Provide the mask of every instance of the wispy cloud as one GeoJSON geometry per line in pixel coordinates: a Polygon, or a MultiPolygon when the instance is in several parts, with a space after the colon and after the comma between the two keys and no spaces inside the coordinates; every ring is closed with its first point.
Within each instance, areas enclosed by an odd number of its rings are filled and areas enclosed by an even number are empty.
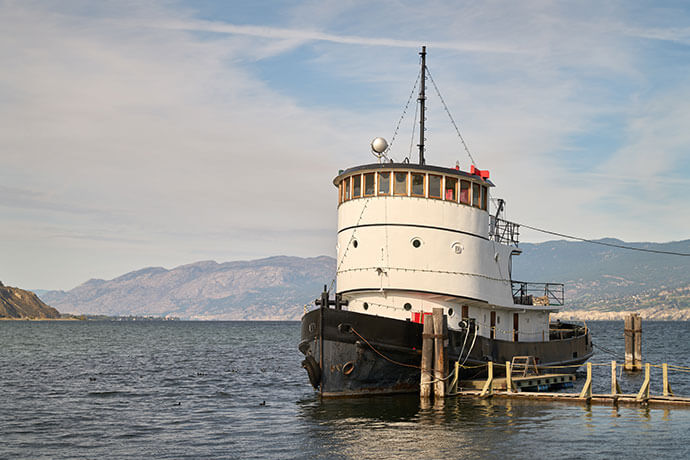
{"type": "Polygon", "coordinates": [[[449,41],[429,40],[422,43],[416,40],[405,40],[386,38],[334,34],[312,30],[246,25],[239,25],[210,21],[191,20],[187,21],[174,21],[149,23],[148,26],[166,29],[200,32],[211,32],[224,34],[241,35],[287,41],[294,46],[313,41],[352,45],[414,49],[423,44],[437,49],[477,53],[506,53],[525,54],[527,50],[508,45],[500,45],[471,41],[449,41]]]}
{"type": "MultiPolygon", "coordinates": [[[[306,255],[333,254],[335,218],[335,191],[330,181],[340,168],[371,161],[368,140],[379,135],[390,137],[416,76],[418,45],[429,45],[431,70],[480,166],[492,170],[497,196],[508,197],[509,218],[586,237],[612,236],[640,240],[680,239],[688,233],[686,153],[690,145],[685,128],[690,121],[684,102],[690,95],[683,78],[668,77],[687,74],[689,58],[686,48],[666,46],[687,41],[686,13],[633,15],[627,5],[590,3],[586,8],[558,2],[446,2],[438,0],[421,9],[418,2],[350,2],[306,1],[296,4],[271,4],[273,20],[265,22],[264,3],[247,2],[243,18],[224,2],[214,6],[226,13],[222,21],[196,12],[204,3],[134,2],[0,2],[0,184],[2,230],[0,279],[37,287],[65,287],[94,276],[108,278],[145,265],[173,266],[199,259],[225,260],[277,254],[306,255]],[[640,196],[630,190],[641,187],[648,191],[640,196]],[[600,120],[613,120],[604,130],[600,120]]],[[[429,159],[440,166],[468,162],[438,100],[429,99],[429,159]]],[[[413,116],[410,110],[396,141],[396,159],[408,154],[413,116]]]]}
{"type": "Polygon", "coordinates": [[[622,33],[632,37],[654,40],[674,42],[687,45],[690,44],[690,28],[686,27],[682,28],[652,28],[630,27],[622,26],[620,29],[622,33]]]}

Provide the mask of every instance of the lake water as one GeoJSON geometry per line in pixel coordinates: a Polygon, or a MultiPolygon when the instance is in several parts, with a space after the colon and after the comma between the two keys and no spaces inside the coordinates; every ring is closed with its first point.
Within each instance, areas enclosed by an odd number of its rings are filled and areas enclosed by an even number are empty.
{"type": "MultiPolygon", "coordinates": [[[[687,458],[690,454],[690,409],[618,408],[560,403],[447,399],[442,407],[421,408],[417,396],[402,396],[318,401],[300,364],[302,357],[296,348],[301,330],[298,322],[36,322],[0,321],[0,458],[332,458],[341,459],[380,458],[640,458],[687,458]]],[[[643,322],[643,351],[645,360],[654,363],[667,362],[685,366],[690,365],[690,322],[643,322]]],[[[624,348],[622,322],[589,322],[595,343],[613,351],[621,362],[624,348]]],[[[690,396],[690,373],[671,373],[671,384],[677,394],[690,396]]],[[[596,366],[594,392],[608,391],[610,368],[596,366]]],[[[624,392],[638,391],[642,374],[621,374],[624,392]]],[[[605,363],[613,358],[597,348],[592,362],[605,363]]],[[[652,392],[661,392],[661,373],[654,371],[652,392]]],[[[581,374],[574,391],[584,382],[581,374]]]]}

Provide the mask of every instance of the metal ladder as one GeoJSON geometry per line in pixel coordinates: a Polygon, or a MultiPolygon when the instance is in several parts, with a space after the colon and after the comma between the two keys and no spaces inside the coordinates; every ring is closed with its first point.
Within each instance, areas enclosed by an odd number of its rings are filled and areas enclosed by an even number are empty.
{"type": "Polygon", "coordinates": [[[536,365],[536,361],[534,356],[513,356],[511,363],[511,375],[525,377],[529,375],[538,375],[539,373],[538,369],[536,365]],[[532,373],[530,372],[530,368],[532,368],[532,373]]]}

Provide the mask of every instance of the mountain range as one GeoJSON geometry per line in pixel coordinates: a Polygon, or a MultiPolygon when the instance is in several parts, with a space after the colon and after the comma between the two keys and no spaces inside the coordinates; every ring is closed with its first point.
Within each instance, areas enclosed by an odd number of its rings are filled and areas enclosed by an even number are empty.
{"type": "Polygon", "coordinates": [[[180,266],[169,270],[161,267],[151,267],[131,272],[110,280],[92,279],[69,291],[43,291],[40,296],[44,301],[64,313],[111,315],[117,316],[142,315],[172,316],[187,319],[220,320],[257,320],[298,319],[303,312],[304,305],[316,298],[323,288],[334,277],[335,263],[333,258],[324,256],[312,258],[279,256],[257,260],[220,263],[205,261],[180,266]]]}
{"type": "Polygon", "coordinates": [[[5,319],[55,319],[60,317],[60,313],[54,308],[50,307],[43,302],[39,298],[34,292],[28,291],[14,287],[6,286],[0,281],[0,318],[5,319]]]}
{"type": "MultiPolygon", "coordinates": [[[[303,314],[305,304],[311,303],[334,276],[336,260],[326,256],[311,258],[278,256],[258,260],[218,263],[211,261],[198,262],[169,269],[153,267],[131,272],[111,280],[93,279],[69,291],[38,291],[42,300],[64,313],[83,314],[173,316],[188,319],[245,320],[297,320],[303,314]]],[[[566,306],[559,317],[566,318],[614,319],[629,311],[639,311],[649,319],[690,319],[690,257],[625,250],[597,244],[561,240],[533,244],[521,243],[522,255],[514,257],[513,276],[514,280],[565,283],[566,306]]],[[[690,253],[690,240],[667,243],[626,243],[620,240],[604,239],[600,243],[624,245],[649,250],[690,253]]]]}

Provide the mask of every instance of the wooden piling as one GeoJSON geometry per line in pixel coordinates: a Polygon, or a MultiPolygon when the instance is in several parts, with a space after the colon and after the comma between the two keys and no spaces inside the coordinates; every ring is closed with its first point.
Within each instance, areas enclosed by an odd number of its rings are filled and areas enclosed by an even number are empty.
{"type": "Polygon", "coordinates": [[[645,367],[645,377],[641,388],[636,397],[637,401],[644,402],[648,401],[650,397],[650,364],[646,362],[645,367]]]}
{"type": "Polygon", "coordinates": [[[674,396],[674,394],[670,386],[668,379],[668,364],[663,362],[662,366],[662,370],[663,396],[665,397],[670,396],[674,396]]]}
{"type": "Polygon", "coordinates": [[[587,362],[587,375],[585,383],[579,397],[581,399],[591,400],[592,396],[592,362],[587,362]]]}
{"type": "Polygon", "coordinates": [[[491,397],[493,394],[493,362],[489,361],[487,364],[487,379],[483,387],[479,396],[484,398],[485,397],[491,397]]]}
{"type": "Polygon", "coordinates": [[[625,336],[625,365],[624,369],[628,371],[637,371],[642,370],[642,333],[641,318],[639,314],[630,314],[625,319],[625,328],[624,332],[625,336]]]}
{"type": "Polygon", "coordinates": [[[442,308],[433,308],[432,312],[432,316],[434,332],[434,352],[435,356],[434,363],[434,394],[435,398],[441,398],[445,397],[445,390],[446,364],[445,341],[447,337],[447,320],[442,308]]]}
{"type": "Polygon", "coordinates": [[[448,393],[457,393],[458,389],[459,377],[460,368],[460,364],[457,360],[454,364],[454,377],[449,386],[449,390],[448,393]]]}
{"type": "Polygon", "coordinates": [[[617,380],[617,363],[615,360],[611,362],[611,393],[614,397],[619,394],[622,393],[620,386],[617,380]]]}
{"type": "Polygon", "coordinates": [[[512,376],[512,369],[510,360],[505,362],[506,370],[506,390],[508,393],[512,393],[513,391],[512,376]]]}
{"type": "Polygon", "coordinates": [[[431,383],[432,379],[433,349],[433,321],[428,317],[426,317],[423,325],[421,366],[420,389],[420,398],[423,400],[427,400],[431,398],[432,394],[432,387],[431,383]]]}
{"type": "Polygon", "coordinates": [[[642,370],[642,333],[641,318],[639,314],[633,314],[633,329],[634,337],[633,335],[634,345],[634,359],[633,366],[635,370],[642,370]]]}
{"type": "Polygon", "coordinates": [[[634,370],[634,338],[633,315],[629,314],[624,320],[625,351],[625,359],[624,370],[634,370]]]}

